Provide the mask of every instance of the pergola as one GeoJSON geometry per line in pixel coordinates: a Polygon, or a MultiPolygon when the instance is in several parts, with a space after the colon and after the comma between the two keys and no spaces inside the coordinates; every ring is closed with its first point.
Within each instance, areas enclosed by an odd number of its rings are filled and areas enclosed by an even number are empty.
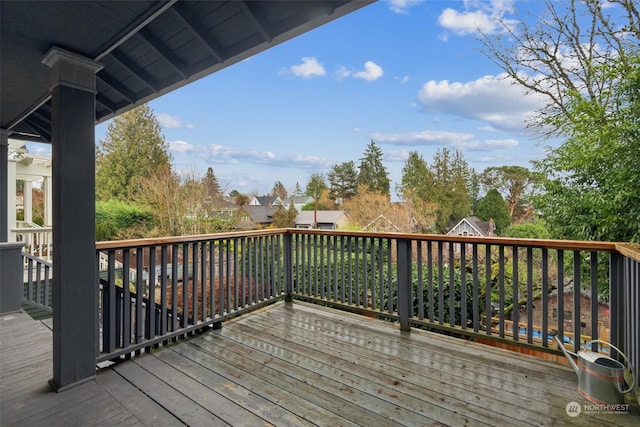
{"type": "MultiPolygon", "coordinates": [[[[121,113],[372,3],[374,0],[236,1],[211,0],[198,2],[193,1],[4,1],[0,5],[0,245],[6,244],[8,232],[8,191],[7,166],[8,138],[52,143],[52,194],[54,261],[55,269],[53,293],[54,332],[52,388],[61,390],[95,377],[97,303],[95,245],[95,155],[94,126],[121,113]]],[[[6,287],[10,273],[3,267],[0,278],[6,287]]]]}

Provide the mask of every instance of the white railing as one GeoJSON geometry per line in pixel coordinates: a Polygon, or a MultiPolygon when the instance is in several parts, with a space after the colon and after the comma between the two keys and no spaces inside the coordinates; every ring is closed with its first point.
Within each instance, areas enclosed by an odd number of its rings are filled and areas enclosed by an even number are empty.
{"type": "Polygon", "coordinates": [[[10,229],[15,235],[15,241],[24,243],[24,252],[49,262],[51,262],[53,258],[53,246],[52,227],[42,227],[32,223],[22,223],[27,225],[10,229]]]}

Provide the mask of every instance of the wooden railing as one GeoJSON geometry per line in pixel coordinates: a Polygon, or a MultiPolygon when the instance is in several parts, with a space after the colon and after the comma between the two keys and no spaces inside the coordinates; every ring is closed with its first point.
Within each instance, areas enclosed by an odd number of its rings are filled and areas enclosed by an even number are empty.
{"type": "Polygon", "coordinates": [[[111,242],[97,244],[98,252],[107,253],[108,267],[106,274],[101,274],[99,309],[100,336],[98,361],[130,355],[209,327],[217,327],[222,321],[262,306],[284,296],[284,277],[283,232],[247,233],[111,242]],[[135,274],[121,274],[134,270],[135,274]],[[135,281],[129,280],[134,275],[135,281]]]}
{"type": "Polygon", "coordinates": [[[455,236],[283,229],[253,232],[98,243],[97,250],[107,254],[109,268],[101,283],[99,312],[101,331],[98,361],[129,355],[208,327],[218,327],[222,321],[285,297],[309,301],[399,322],[401,329],[416,327],[558,353],[549,337],[556,330],[576,352],[584,339],[571,340],[575,336],[603,339],[601,331],[610,329],[610,341],[624,350],[636,368],[640,366],[638,359],[639,289],[638,259],[614,243],[465,237],[455,236]],[[117,272],[131,269],[137,272],[135,282],[117,272]],[[123,267],[118,270],[115,262],[121,262],[123,267]]]}

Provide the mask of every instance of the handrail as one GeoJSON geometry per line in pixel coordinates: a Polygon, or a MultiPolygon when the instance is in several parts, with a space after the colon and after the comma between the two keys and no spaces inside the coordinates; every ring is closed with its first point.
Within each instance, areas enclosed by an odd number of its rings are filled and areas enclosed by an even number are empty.
{"type": "MultiPolygon", "coordinates": [[[[639,265],[629,254],[635,246],[608,242],[500,238],[327,230],[304,230],[291,228],[104,242],[98,242],[95,249],[108,255],[108,268],[101,293],[100,320],[106,331],[102,336],[100,361],[145,349],[205,327],[216,325],[229,318],[281,298],[304,300],[397,321],[403,330],[418,327],[556,353],[548,334],[554,329],[564,336],[589,336],[595,339],[609,327],[611,342],[625,349],[638,344],[628,329],[637,328],[638,309],[627,301],[639,279],[630,272],[639,265]],[[130,301],[134,293],[155,302],[155,309],[143,307],[141,297],[127,312],[122,301],[130,301]],[[599,304],[602,292],[607,287],[612,291],[610,305],[599,304]],[[119,264],[124,269],[136,271],[136,276],[120,277],[119,264]],[[122,290],[121,302],[114,305],[118,288],[122,290]],[[525,337],[520,334],[520,324],[527,331],[525,337]],[[540,330],[540,340],[533,332],[534,327],[540,330]],[[178,313],[168,319],[168,311],[178,313]]],[[[575,352],[579,349],[580,341],[572,343],[575,352]]],[[[633,364],[640,365],[638,357],[632,355],[633,364]]]]}
{"type": "Polygon", "coordinates": [[[269,236],[286,234],[297,235],[315,235],[338,236],[368,237],[402,239],[411,239],[423,241],[437,241],[457,243],[474,243],[498,245],[532,247],[545,247],[550,249],[573,250],[590,250],[612,252],[623,250],[632,251],[623,244],[611,242],[540,239],[506,238],[502,237],[454,236],[435,234],[419,234],[388,232],[375,232],[353,231],[306,229],[290,228],[255,230],[236,232],[230,232],[210,234],[190,235],[135,239],[96,242],[96,248],[100,250],[106,249],[156,245],[182,242],[186,240],[196,242],[205,241],[212,238],[227,238],[231,239],[239,237],[262,236],[269,236]]]}

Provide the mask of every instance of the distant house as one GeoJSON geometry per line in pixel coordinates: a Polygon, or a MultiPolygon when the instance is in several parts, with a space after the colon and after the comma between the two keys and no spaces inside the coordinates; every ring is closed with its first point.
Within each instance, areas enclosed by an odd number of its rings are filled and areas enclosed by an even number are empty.
{"type": "Polygon", "coordinates": [[[235,227],[239,230],[244,230],[261,229],[269,227],[273,222],[273,214],[277,211],[278,207],[274,207],[255,205],[246,205],[241,207],[238,213],[238,220],[235,227]]]}
{"type": "Polygon", "coordinates": [[[238,212],[241,207],[223,198],[215,199],[215,202],[211,202],[212,205],[209,209],[209,217],[215,218],[219,218],[225,220],[232,220],[236,217],[238,212]]]}
{"type": "Polygon", "coordinates": [[[283,204],[282,200],[277,196],[254,196],[249,203],[250,206],[276,207],[283,204]]]}
{"type": "Polygon", "coordinates": [[[282,202],[285,208],[288,210],[292,203],[297,211],[301,212],[304,205],[315,202],[314,201],[313,197],[309,196],[295,196],[283,200],[282,202]]]}
{"type": "Polygon", "coordinates": [[[300,228],[309,229],[313,228],[330,230],[334,230],[347,225],[348,223],[348,218],[344,211],[338,210],[320,210],[316,211],[301,211],[296,218],[296,228],[300,228]]]}
{"type": "MultiPolygon", "coordinates": [[[[557,289],[548,294],[547,299],[547,323],[549,331],[558,329],[559,310],[563,311],[563,330],[565,334],[571,336],[574,330],[575,323],[579,321],[579,326],[580,334],[584,336],[590,336],[592,327],[591,320],[597,317],[591,313],[592,302],[590,293],[583,291],[580,292],[579,313],[579,318],[575,315],[574,308],[574,294],[572,289],[565,290],[563,293],[563,307],[559,307],[558,300],[558,293],[557,289]]],[[[597,302],[598,335],[600,339],[608,340],[609,336],[609,305],[604,302],[597,302]]],[[[541,328],[543,321],[543,308],[542,299],[539,298],[532,301],[532,324],[541,328]]],[[[526,308],[521,307],[519,311],[520,322],[527,317],[526,308]]]]}
{"type": "Polygon", "coordinates": [[[381,214],[363,228],[363,231],[374,232],[399,232],[401,231],[392,221],[388,219],[382,214],[381,214]]]}
{"type": "Polygon", "coordinates": [[[482,221],[476,216],[463,218],[463,219],[456,223],[454,222],[449,225],[451,225],[449,231],[445,234],[453,236],[467,236],[490,237],[495,237],[495,224],[491,221],[482,221]]]}

